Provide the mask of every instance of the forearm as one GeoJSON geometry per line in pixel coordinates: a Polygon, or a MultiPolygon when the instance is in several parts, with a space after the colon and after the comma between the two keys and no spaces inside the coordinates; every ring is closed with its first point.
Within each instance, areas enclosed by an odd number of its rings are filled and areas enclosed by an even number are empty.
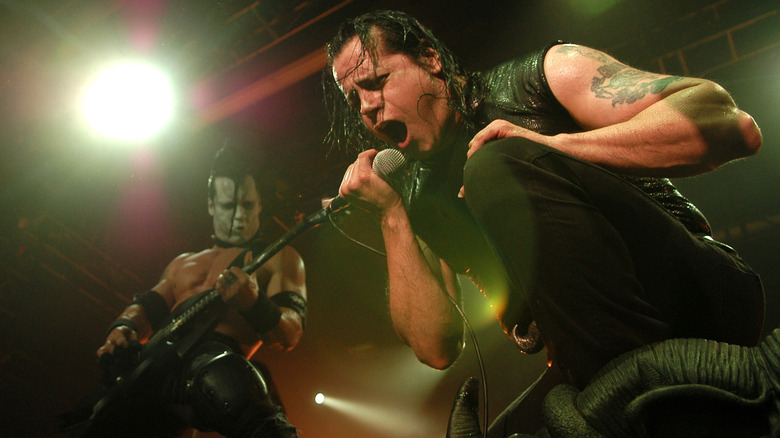
{"type": "Polygon", "coordinates": [[[292,350],[299,342],[303,334],[303,325],[301,316],[295,311],[289,308],[281,307],[281,316],[277,325],[262,336],[265,344],[268,346],[286,351],[292,350]]]}
{"type": "Polygon", "coordinates": [[[152,334],[153,330],[151,325],[146,315],[145,309],[140,304],[130,304],[117,318],[117,320],[121,320],[126,319],[132,321],[133,327],[130,328],[135,329],[138,335],[139,341],[144,342],[152,334]]]}
{"type": "Polygon", "coordinates": [[[106,331],[103,345],[98,348],[96,354],[100,357],[107,353],[113,354],[116,348],[129,348],[134,341],[144,342],[152,334],[152,329],[144,310],[142,306],[138,304],[131,304],[115,319],[106,331]]]}
{"type": "Polygon", "coordinates": [[[728,94],[718,85],[706,81],[682,87],[623,122],[579,133],[557,135],[551,139],[551,146],[590,162],[595,163],[619,172],[647,176],[684,177],[707,172],[729,161],[755,154],[761,146],[761,133],[751,116],[736,107],[728,94]]]}
{"type": "Polygon", "coordinates": [[[392,321],[398,334],[413,350],[420,361],[436,369],[443,369],[451,365],[458,356],[462,348],[463,325],[447,295],[459,302],[459,292],[454,283],[435,273],[429,265],[412,231],[405,211],[401,205],[382,214],[381,225],[386,249],[389,280],[389,304],[392,321]]]}

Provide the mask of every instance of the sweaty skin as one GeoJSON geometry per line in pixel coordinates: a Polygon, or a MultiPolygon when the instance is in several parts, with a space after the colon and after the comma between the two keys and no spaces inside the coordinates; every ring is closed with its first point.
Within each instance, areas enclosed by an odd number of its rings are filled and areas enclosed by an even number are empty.
{"type": "MultiPolygon", "coordinates": [[[[585,47],[567,44],[551,47],[544,61],[544,71],[553,94],[582,128],[582,132],[553,135],[543,135],[501,120],[495,120],[474,136],[469,145],[469,156],[492,140],[512,136],[524,137],[619,172],[632,175],[674,177],[701,174],[729,161],[755,154],[761,146],[761,133],[751,116],[737,108],[730,96],[718,85],[702,79],[674,77],[639,71],[618,62],[604,53],[585,47]]],[[[457,281],[449,267],[415,237],[399,196],[371,170],[371,162],[377,151],[366,151],[346,170],[339,194],[377,206],[386,247],[389,276],[389,306],[395,329],[422,362],[439,369],[448,367],[457,358],[462,347],[462,324],[447,297],[459,298],[457,281]]],[[[347,100],[373,135],[415,159],[427,159],[449,145],[459,129],[459,115],[446,105],[446,91],[438,56],[434,51],[421,60],[403,54],[386,52],[379,32],[375,33],[379,41],[376,60],[364,55],[357,36],[347,41],[332,62],[333,74],[347,100]]]]}
{"type": "MultiPolygon", "coordinates": [[[[216,286],[229,308],[225,316],[215,330],[236,340],[247,358],[251,356],[264,342],[273,347],[288,350],[296,346],[302,335],[302,322],[300,316],[292,309],[281,307],[282,317],[278,325],[260,337],[238,312],[252,307],[260,291],[265,291],[269,297],[283,291],[297,292],[306,298],[305,274],[304,265],[299,253],[290,247],[285,247],[273,256],[250,276],[237,267],[230,268],[237,281],[226,287],[223,283],[223,274],[234,259],[244,250],[240,247],[221,247],[216,245],[196,253],[185,253],[175,258],[165,270],[159,283],[151,289],[161,295],[172,309],[190,297],[216,286]]],[[[247,243],[259,230],[260,198],[252,178],[248,176],[236,188],[233,180],[223,177],[215,178],[216,197],[208,203],[209,212],[212,217],[215,236],[220,240],[237,246],[247,243]]],[[[127,307],[120,317],[132,319],[139,329],[138,334],[126,326],[116,327],[107,337],[105,344],[98,349],[97,355],[112,353],[116,347],[127,347],[131,340],[145,341],[153,332],[142,306],[133,304],[127,307]]],[[[251,260],[251,252],[245,255],[245,264],[251,260]]]]}

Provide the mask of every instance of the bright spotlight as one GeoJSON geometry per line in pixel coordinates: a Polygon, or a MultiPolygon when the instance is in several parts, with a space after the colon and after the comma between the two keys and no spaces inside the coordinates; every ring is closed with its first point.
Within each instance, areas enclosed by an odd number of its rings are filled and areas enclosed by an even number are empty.
{"type": "Polygon", "coordinates": [[[151,136],[164,126],[171,116],[173,105],[173,95],[169,81],[162,73],[149,65],[136,63],[123,63],[110,68],[101,73],[88,88],[84,97],[84,114],[91,127],[102,134],[118,140],[142,140],[151,136]]]}
{"type": "Polygon", "coordinates": [[[317,393],[315,396],[315,403],[318,404],[323,404],[325,400],[325,398],[324,394],[320,393],[317,393]]]}
{"type": "Polygon", "coordinates": [[[428,417],[420,414],[419,410],[408,406],[395,407],[384,404],[372,405],[363,401],[343,399],[329,395],[326,400],[322,396],[323,405],[337,411],[351,420],[358,422],[375,429],[390,433],[394,436],[406,436],[423,437],[436,436],[431,432],[442,426],[432,422],[428,417]]]}

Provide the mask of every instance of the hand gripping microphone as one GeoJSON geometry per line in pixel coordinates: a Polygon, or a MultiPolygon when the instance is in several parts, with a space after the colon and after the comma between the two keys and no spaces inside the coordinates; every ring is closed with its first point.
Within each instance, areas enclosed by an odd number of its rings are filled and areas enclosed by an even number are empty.
{"type": "MultiPolygon", "coordinates": [[[[396,173],[404,165],[406,160],[402,153],[396,149],[384,149],[376,155],[372,164],[373,171],[381,178],[386,181],[396,173]]],[[[326,204],[325,209],[327,214],[331,214],[349,206],[351,202],[337,195],[329,201],[324,199],[323,204],[326,204]]]]}
{"type": "MultiPolygon", "coordinates": [[[[311,228],[328,220],[330,214],[347,206],[349,202],[338,196],[333,198],[330,204],[304,218],[252,260],[252,261],[243,268],[245,272],[252,273],[270,258],[300,234],[311,228]]],[[[387,149],[379,152],[376,156],[372,164],[372,168],[383,180],[387,180],[393,176],[405,163],[405,159],[400,151],[393,149],[387,149]]]]}

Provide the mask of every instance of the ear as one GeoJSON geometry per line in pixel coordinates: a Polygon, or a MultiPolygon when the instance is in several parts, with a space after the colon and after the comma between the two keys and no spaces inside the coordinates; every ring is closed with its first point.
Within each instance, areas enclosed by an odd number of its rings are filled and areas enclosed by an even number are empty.
{"type": "Polygon", "coordinates": [[[208,199],[208,211],[209,215],[213,217],[214,215],[214,207],[212,199],[208,199]]]}
{"type": "Polygon", "coordinates": [[[433,75],[439,75],[442,71],[442,65],[440,57],[438,52],[432,48],[427,48],[424,54],[423,62],[426,66],[428,71],[433,75]]]}

